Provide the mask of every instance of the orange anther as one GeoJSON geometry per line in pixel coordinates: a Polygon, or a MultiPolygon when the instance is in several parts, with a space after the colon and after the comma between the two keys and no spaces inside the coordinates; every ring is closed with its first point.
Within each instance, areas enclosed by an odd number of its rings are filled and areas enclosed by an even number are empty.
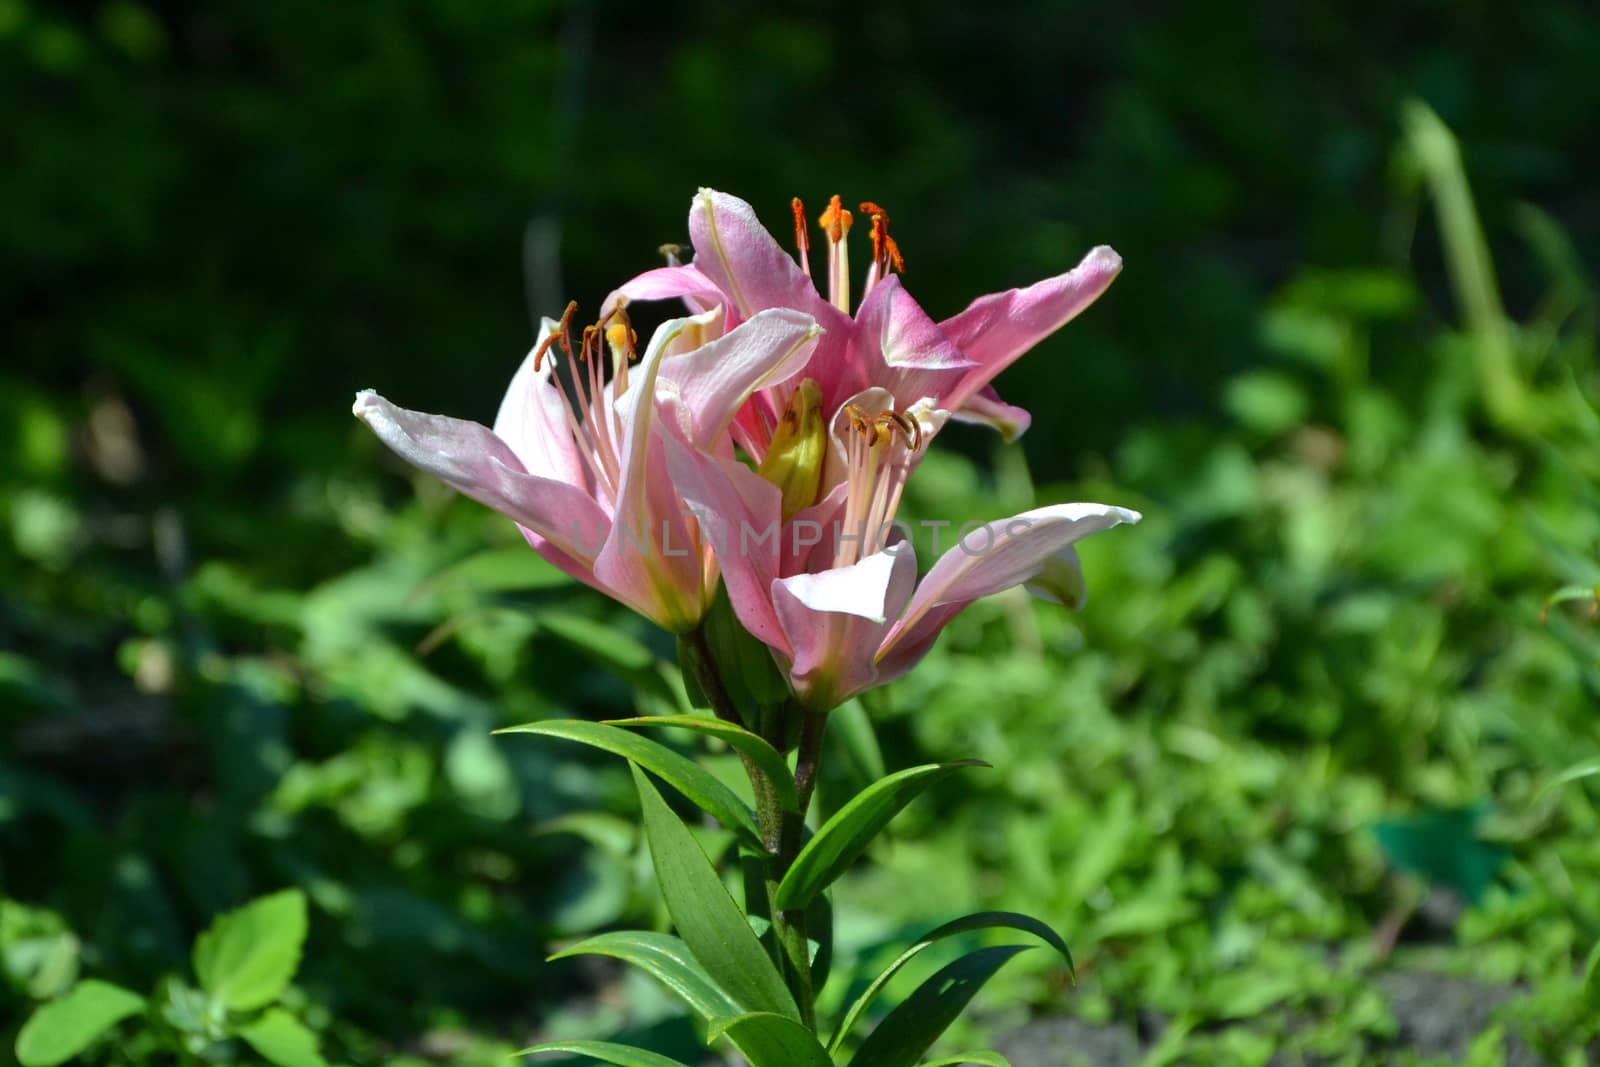
{"type": "Polygon", "coordinates": [[[798,197],[794,197],[791,202],[795,232],[796,243],[802,263],[808,258],[809,248],[809,241],[807,221],[803,201],[798,197]]]}
{"type": "Polygon", "coordinates": [[[836,194],[831,198],[828,206],[819,218],[818,223],[828,235],[830,242],[840,243],[848,233],[853,221],[852,213],[842,207],[841,198],[836,194]]]}

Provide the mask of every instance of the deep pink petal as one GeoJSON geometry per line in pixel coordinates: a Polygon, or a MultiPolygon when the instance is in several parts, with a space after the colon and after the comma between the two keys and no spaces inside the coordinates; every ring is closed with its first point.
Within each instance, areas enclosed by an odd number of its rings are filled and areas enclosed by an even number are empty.
{"type": "Polygon", "coordinates": [[[1003,440],[1009,443],[1021,436],[1031,426],[1031,413],[1020,407],[1005,403],[992,386],[986,386],[966,400],[951,416],[957,421],[988,426],[1001,434],[1003,440]]]}
{"type": "Polygon", "coordinates": [[[1072,319],[1105,291],[1123,267],[1121,257],[1108,246],[1099,246],[1090,251],[1075,269],[1028,287],[980,297],[959,314],[941,323],[946,336],[980,366],[966,375],[950,399],[957,407],[1033,346],[1072,319]]]}
{"type": "Polygon", "coordinates": [[[1060,555],[1085,536],[1124,523],[1135,523],[1141,518],[1137,512],[1115,506],[1087,503],[1051,505],[990,523],[971,532],[935,563],[918,587],[904,615],[888,635],[879,653],[879,664],[886,677],[894,677],[913,666],[927,651],[944,625],[975,599],[1033,581],[1060,564],[1060,555]]]}
{"type": "Polygon", "coordinates": [[[650,301],[677,298],[683,299],[693,313],[701,313],[715,306],[728,303],[728,297],[713,281],[692,265],[658,268],[642,273],[609,294],[602,306],[599,321],[606,322],[618,306],[635,301],[650,301]]]}

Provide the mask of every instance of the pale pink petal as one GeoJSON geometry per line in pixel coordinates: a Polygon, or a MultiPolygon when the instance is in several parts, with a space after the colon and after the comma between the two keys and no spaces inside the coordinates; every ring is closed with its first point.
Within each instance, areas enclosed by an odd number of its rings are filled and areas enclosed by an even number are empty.
{"type": "MultiPolygon", "coordinates": [[[[787,655],[789,649],[771,602],[770,589],[779,572],[781,490],[732,458],[723,459],[690,447],[671,432],[662,433],[672,482],[686,504],[700,516],[701,536],[715,554],[736,615],[746,630],[768,645],[787,655]]],[[[669,411],[675,400],[663,405],[669,411]]]]}
{"type": "Polygon", "coordinates": [[[771,309],[759,312],[717,340],[663,361],[660,373],[663,388],[671,387],[682,400],[681,411],[689,416],[688,439],[694,447],[708,451],[719,445],[736,413],[754,392],[787,380],[804,368],[822,331],[808,315],[789,309],[771,309]]]}
{"type": "Polygon", "coordinates": [[[825,711],[879,681],[873,654],[911,595],[916,582],[915,555],[910,542],[901,542],[851,565],[812,574],[801,574],[779,580],[772,585],[773,602],[790,648],[790,681],[801,701],[814,710],[825,711]]]}
{"type": "MultiPolygon", "coordinates": [[[[531,351],[515,374],[502,401],[493,426],[493,433],[509,445],[528,473],[582,487],[588,486],[588,473],[572,432],[566,399],[552,376],[556,354],[548,351],[537,368],[531,351]]],[[[535,351],[557,324],[546,318],[542,324],[535,351]]]]}
{"type": "Polygon", "coordinates": [[[680,497],[675,493],[666,469],[665,454],[654,425],[656,382],[665,349],[684,331],[696,327],[693,317],[669,321],[655,331],[637,374],[618,406],[626,425],[619,455],[620,466],[611,534],[595,560],[595,574],[629,604],[647,603],[655,606],[643,612],[668,629],[678,631],[697,622],[704,610],[705,563],[680,497]]]}
{"type": "Polygon", "coordinates": [[[1120,256],[1106,245],[1091,250],[1075,269],[1023,289],[1015,289],[978,298],[968,308],[941,324],[946,336],[980,367],[968,373],[948,400],[957,407],[1038,342],[1071,320],[1105,291],[1123,267],[1120,256]]]}
{"type": "Polygon", "coordinates": [[[1059,578],[1060,554],[1087,535],[1124,523],[1136,523],[1141,515],[1125,508],[1090,502],[1047,506],[983,525],[966,536],[935,563],[918,587],[903,618],[893,627],[878,654],[880,667],[888,678],[904,672],[925,654],[945,624],[974,600],[1048,575],[1059,578]]]}
{"type": "Polygon", "coordinates": [[[610,525],[605,515],[584,490],[557,480],[528,474],[509,446],[481,424],[399,408],[369,389],[358,393],[352,411],[400,458],[525,527],[569,556],[582,557],[581,544],[597,544],[610,525]]]}
{"type": "Polygon", "coordinates": [[[905,289],[899,277],[891,274],[874,285],[856,313],[856,343],[860,349],[875,348],[887,367],[923,370],[949,370],[970,368],[976,365],[975,360],[964,353],[923,310],[905,289]]]}

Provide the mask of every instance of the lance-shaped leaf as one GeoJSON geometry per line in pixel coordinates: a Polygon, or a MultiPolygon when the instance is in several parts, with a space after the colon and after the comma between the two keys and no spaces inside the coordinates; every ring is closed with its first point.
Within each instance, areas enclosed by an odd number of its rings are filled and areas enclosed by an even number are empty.
{"type": "Polygon", "coordinates": [[[586,1040],[567,1040],[542,1043],[519,1051],[517,1055],[530,1056],[548,1053],[569,1053],[620,1067],[686,1067],[680,1061],[646,1050],[609,1042],[586,1040]]]}
{"type": "Polygon", "coordinates": [[[664,933],[639,931],[615,931],[588,938],[549,957],[551,961],[586,954],[606,955],[637,966],[658,980],[707,1021],[738,1015],[742,1009],[706,972],[681,939],[664,933]]]}
{"type": "Polygon", "coordinates": [[[823,825],[801,851],[781,882],[776,895],[777,906],[784,909],[803,908],[843,873],[898,812],[930,786],[962,767],[988,765],[974,759],[952,763],[924,765],[897,772],[870,785],[850,801],[823,825]]]}
{"type": "Polygon", "coordinates": [[[925,949],[945,938],[974,930],[990,928],[1009,928],[1035,934],[1059,952],[1065,960],[1070,971],[1075,968],[1068,947],[1055,931],[1046,924],[1032,917],[1012,912],[991,911],[971,914],[941,925],[921,937],[884,969],[851,1005],[829,1045],[829,1053],[837,1053],[848,1034],[881,990],[896,973],[925,949]]]}
{"type": "Polygon", "coordinates": [[[791,1018],[764,1012],[754,1012],[714,1022],[707,1034],[708,1042],[725,1035],[736,1044],[753,1067],[833,1067],[832,1061],[811,1030],[791,1018]]]}
{"type": "Polygon", "coordinates": [[[646,836],[662,893],[673,921],[685,944],[713,981],[746,1011],[769,1012],[799,1020],[799,1011],[780,974],[692,834],[661,797],[637,765],[633,772],[641,803],[646,836]]]}
{"type": "Polygon", "coordinates": [[[850,1061],[849,1067],[913,1067],[980,989],[1005,963],[1029,946],[1000,946],[977,950],[960,958],[938,971],[889,1014],[867,1038],[850,1061]]]}
{"type": "Polygon", "coordinates": [[[1009,1061],[999,1053],[991,1050],[984,1050],[964,1053],[927,1062],[923,1067],[960,1067],[960,1065],[976,1065],[976,1067],[1011,1067],[1009,1061]]]}
{"type": "Polygon", "coordinates": [[[620,728],[579,720],[546,720],[500,729],[496,733],[528,733],[575,741],[619,755],[657,775],[714,818],[759,848],[760,836],[750,809],[726,786],[690,760],[660,744],[620,728]]]}
{"type": "Polygon", "coordinates": [[[608,725],[623,727],[670,727],[690,730],[721,739],[750,760],[772,783],[784,809],[791,812],[799,812],[799,804],[793,777],[783,756],[766,740],[736,724],[719,719],[695,715],[664,715],[612,720],[607,720],[608,725]]]}

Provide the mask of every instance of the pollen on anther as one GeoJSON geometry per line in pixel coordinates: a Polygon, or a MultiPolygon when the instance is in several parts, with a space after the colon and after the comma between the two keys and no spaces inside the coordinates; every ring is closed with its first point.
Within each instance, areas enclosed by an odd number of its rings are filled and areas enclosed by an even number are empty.
{"type": "Polygon", "coordinates": [[[818,224],[827,234],[830,241],[834,243],[841,242],[848,233],[853,221],[852,213],[843,208],[840,196],[836,194],[831,197],[827,207],[819,218],[818,224]]]}

